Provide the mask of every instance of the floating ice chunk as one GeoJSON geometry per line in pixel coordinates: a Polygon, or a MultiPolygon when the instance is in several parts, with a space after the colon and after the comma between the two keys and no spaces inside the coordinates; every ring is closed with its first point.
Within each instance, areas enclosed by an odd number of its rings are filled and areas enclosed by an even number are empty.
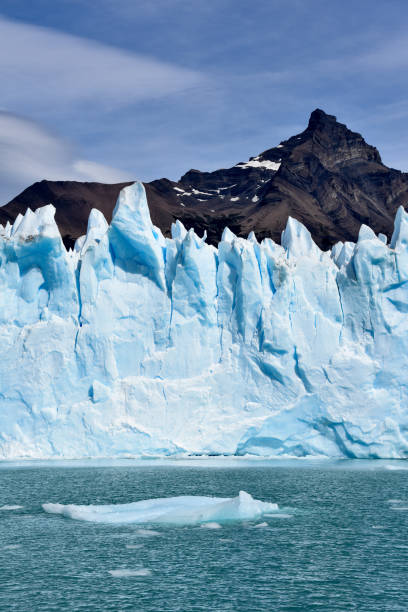
{"type": "Polygon", "coordinates": [[[264,528],[268,527],[268,523],[267,522],[264,522],[260,523],[254,526],[256,528],[264,528]]]}
{"type": "Polygon", "coordinates": [[[162,535],[158,531],[150,529],[138,529],[136,533],[136,535],[144,537],[153,537],[162,535]]]}
{"type": "Polygon", "coordinates": [[[126,544],[126,549],[138,549],[143,548],[143,544],[126,544]]]}
{"type": "Polygon", "coordinates": [[[221,525],[219,523],[215,522],[210,522],[206,523],[202,523],[201,528],[215,529],[220,529],[221,527],[221,525]]]}
{"type": "Polygon", "coordinates": [[[143,577],[150,576],[152,572],[147,568],[140,568],[138,569],[125,569],[109,570],[109,574],[114,577],[143,577]]]}
{"type": "MultiPolygon", "coordinates": [[[[278,509],[277,504],[255,500],[247,493],[242,490],[236,498],[224,498],[197,496],[184,496],[168,498],[151,499],[127,504],[111,505],[91,505],[87,506],[55,504],[53,503],[43,504],[43,508],[47,513],[59,514],[72,519],[94,522],[118,524],[129,523],[157,523],[186,525],[243,520],[254,520],[260,517],[266,512],[270,512],[278,509]]],[[[148,530],[139,530],[139,533],[144,532],[155,533],[148,530]]]]}
{"type": "Polygon", "coordinates": [[[4,505],[0,507],[0,511],[10,511],[20,509],[24,507],[20,505],[4,505]]]}
{"type": "Polygon", "coordinates": [[[408,466],[396,465],[387,465],[386,464],[385,469],[392,471],[408,471],[408,466]]]}
{"type": "Polygon", "coordinates": [[[277,513],[269,514],[270,513],[263,515],[268,518],[286,519],[293,518],[293,515],[284,513],[277,513]]]}

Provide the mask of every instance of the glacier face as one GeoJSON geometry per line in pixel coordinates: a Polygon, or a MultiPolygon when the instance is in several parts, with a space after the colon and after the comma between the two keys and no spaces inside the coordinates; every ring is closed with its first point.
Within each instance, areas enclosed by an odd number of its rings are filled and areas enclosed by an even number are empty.
{"type": "Polygon", "coordinates": [[[54,219],[54,208],[50,205],[18,217],[13,225],[0,229],[0,457],[69,457],[201,453],[394,458],[408,456],[408,216],[401,207],[397,213],[391,245],[362,225],[357,243],[337,243],[330,253],[320,251],[306,228],[290,217],[279,246],[268,238],[259,244],[252,233],[246,241],[225,230],[217,250],[177,221],[168,239],[151,222],[143,186],[139,182],[121,191],[110,227],[99,210],[91,211],[87,235],[77,240],[74,251],[66,252],[54,219]]]}

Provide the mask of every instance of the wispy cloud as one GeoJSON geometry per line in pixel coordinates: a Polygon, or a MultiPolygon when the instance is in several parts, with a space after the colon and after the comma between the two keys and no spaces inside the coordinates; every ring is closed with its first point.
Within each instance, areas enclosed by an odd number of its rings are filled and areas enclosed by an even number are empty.
{"type": "Polygon", "coordinates": [[[47,28],[13,21],[0,16],[0,72],[1,86],[0,103],[9,108],[21,108],[22,99],[27,107],[27,100],[37,107],[71,107],[76,104],[91,104],[97,107],[111,108],[131,104],[135,102],[171,95],[196,86],[204,80],[201,73],[169,63],[47,28]]]}
{"type": "Polygon", "coordinates": [[[130,175],[112,167],[81,159],[77,157],[72,147],[67,143],[50,133],[41,126],[32,121],[4,112],[0,112],[0,205],[4,204],[26,187],[35,181],[44,179],[55,180],[66,180],[119,182],[133,179],[130,175]]]}
{"type": "Polygon", "coordinates": [[[382,74],[390,78],[396,72],[408,68],[408,35],[399,33],[395,35],[394,39],[376,40],[367,41],[363,48],[351,51],[343,55],[338,53],[333,56],[320,59],[313,58],[307,67],[307,72],[304,66],[291,72],[293,78],[299,79],[303,73],[305,79],[311,76],[317,78],[324,76],[342,80],[346,76],[366,74],[369,79],[382,74]]]}
{"type": "Polygon", "coordinates": [[[394,70],[400,70],[408,67],[408,34],[400,35],[384,41],[377,47],[361,54],[354,64],[356,68],[366,69],[370,69],[376,72],[394,70]]]}

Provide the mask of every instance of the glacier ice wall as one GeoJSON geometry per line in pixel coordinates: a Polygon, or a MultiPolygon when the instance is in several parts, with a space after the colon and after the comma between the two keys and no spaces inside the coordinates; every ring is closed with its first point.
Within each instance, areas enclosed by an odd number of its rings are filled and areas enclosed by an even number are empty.
{"type": "Polygon", "coordinates": [[[304,226],[290,218],[282,235],[282,247],[267,239],[259,244],[252,233],[246,241],[225,230],[217,250],[177,221],[168,240],[151,222],[143,185],[137,183],[121,191],[110,227],[99,210],[91,211],[87,234],[78,240],[74,250],[67,253],[54,220],[54,208],[50,205],[18,217],[13,225],[0,229],[0,457],[67,457],[204,453],[354,457],[408,457],[408,215],[400,207],[391,243],[362,225],[357,243],[339,243],[329,252],[321,252],[304,226]]]}

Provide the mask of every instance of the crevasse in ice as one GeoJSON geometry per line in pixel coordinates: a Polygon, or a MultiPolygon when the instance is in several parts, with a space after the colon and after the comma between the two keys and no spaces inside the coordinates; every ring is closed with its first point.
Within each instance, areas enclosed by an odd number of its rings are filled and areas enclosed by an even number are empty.
{"type": "Polygon", "coordinates": [[[282,247],[268,239],[259,243],[253,233],[245,241],[226,229],[217,250],[179,222],[173,224],[171,240],[151,223],[143,185],[137,183],[121,191],[110,227],[100,211],[91,211],[87,235],[78,240],[74,250],[67,253],[54,220],[54,208],[50,205],[18,217],[13,225],[0,229],[0,457],[64,457],[227,453],[267,455],[374,457],[403,457],[408,456],[408,216],[401,207],[395,219],[395,230],[389,246],[367,226],[362,226],[357,243],[337,243],[330,252],[321,252],[305,227],[291,217],[282,235],[282,247]]]}

